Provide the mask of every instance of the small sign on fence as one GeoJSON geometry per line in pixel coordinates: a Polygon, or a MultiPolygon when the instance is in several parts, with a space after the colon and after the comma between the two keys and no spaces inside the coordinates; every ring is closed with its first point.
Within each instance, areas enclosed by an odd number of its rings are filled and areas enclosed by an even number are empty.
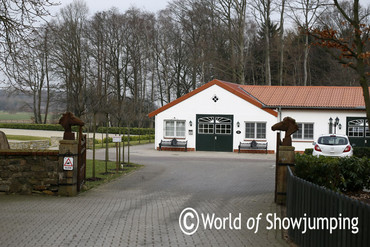
{"type": "Polygon", "coordinates": [[[119,136],[114,136],[113,139],[113,143],[117,143],[121,142],[121,137],[119,136]]]}
{"type": "Polygon", "coordinates": [[[65,170],[73,170],[73,157],[64,157],[63,168],[65,170]]]}

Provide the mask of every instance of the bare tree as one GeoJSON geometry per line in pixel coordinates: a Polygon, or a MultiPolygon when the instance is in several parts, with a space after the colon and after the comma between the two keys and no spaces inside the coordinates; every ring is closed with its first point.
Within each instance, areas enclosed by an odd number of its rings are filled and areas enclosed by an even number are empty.
{"type": "Polygon", "coordinates": [[[340,15],[344,20],[336,30],[334,25],[330,26],[326,25],[322,28],[313,29],[311,33],[318,41],[318,45],[327,48],[327,51],[341,64],[354,70],[358,78],[358,82],[362,88],[368,121],[370,124],[370,104],[369,85],[368,78],[370,74],[369,64],[370,54],[368,50],[370,32],[369,17],[369,9],[362,9],[359,3],[359,0],[352,0],[350,6],[346,5],[346,3],[340,3],[336,0],[333,0],[335,8],[338,10],[340,15]],[[346,25],[347,28],[343,29],[346,25]]]}
{"type": "Polygon", "coordinates": [[[107,62],[107,41],[105,29],[106,23],[106,12],[97,12],[88,23],[87,28],[88,29],[87,36],[88,41],[89,67],[89,84],[87,87],[87,92],[89,96],[87,98],[86,105],[88,113],[92,114],[93,148],[93,168],[92,177],[95,178],[96,177],[95,166],[95,144],[96,128],[98,124],[98,117],[99,113],[103,113],[103,109],[105,96],[105,90],[103,90],[103,82],[106,77],[107,70],[105,69],[107,62]]]}
{"type": "Polygon", "coordinates": [[[18,57],[17,50],[21,41],[24,45],[28,43],[24,41],[29,39],[35,28],[35,24],[45,17],[50,15],[47,8],[55,4],[49,0],[27,0],[23,1],[13,0],[2,0],[0,3],[0,63],[0,69],[4,69],[4,65],[12,62],[8,59],[16,60],[18,57]]]}
{"type": "Polygon", "coordinates": [[[220,18],[227,27],[228,30],[229,48],[231,56],[230,60],[230,64],[232,68],[232,81],[237,82],[241,84],[245,84],[245,44],[246,18],[247,0],[219,0],[217,11],[220,18]]]}
{"type": "Polygon", "coordinates": [[[280,54],[279,73],[279,85],[283,85],[283,81],[284,63],[284,24],[284,20],[285,4],[286,0],[282,0],[281,2],[280,11],[280,24],[279,29],[280,47],[280,54]]]}
{"type": "Polygon", "coordinates": [[[32,104],[28,104],[28,106],[33,112],[35,123],[46,123],[47,119],[50,101],[50,90],[49,67],[49,53],[50,47],[48,39],[48,27],[44,26],[37,31],[35,29],[32,34],[32,38],[27,41],[22,41],[19,45],[23,48],[17,48],[17,56],[23,57],[21,59],[13,60],[13,63],[6,66],[5,74],[9,81],[10,86],[9,90],[16,94],[21,93],[32,97],[32,104]],[[42,119],[42,113],[44,113],[44,119],[42,119]]]}
{"type": "Polygon", "coordinates": [[[60,86],[61,89],[65,90],[67,110],[73,112],[77,116],[82,116],[85,112],[85,103],[86,95],[85,90],[87,77],[86,72],[88,60],[87,52],[87,44],[84,31],[86,30],[88,8],[85,2],[81,0],[75,0],[72,3],[61,9],[58,21],[54,24],[53,29],[54,47],[53,52],[53,62],[56,73],[58,73],[60,78],[63,78],[63,82],[60,86]]]}
{"type": "Polygon", "coordinates": [[[295,22],[302,30],[304,34],[305,39],[304,44],[304,51],[303,70],[304,74],[303,81],[303,85],[307,86],[308,83],[309,71],[308,63],[309,59],[309,52],[310,48],[309,39],[309,31],[316,23],[320,16],[325,11],[326,7],[327,0],[296,0],[298,1],[288,2],[288,5],[290,9],[290,16],[295,22]]]}
{"type": "Polygon", "coordinates": [[[263,30],[265,43],[265,82],[267,85],[271,85],[271,69],[270,46],[270,28],[272,23],[271,19],[272,9],[272,0],[253,0],[251,4],[254,10],[253,14],[259,24],[261,29],[263,30]]]}

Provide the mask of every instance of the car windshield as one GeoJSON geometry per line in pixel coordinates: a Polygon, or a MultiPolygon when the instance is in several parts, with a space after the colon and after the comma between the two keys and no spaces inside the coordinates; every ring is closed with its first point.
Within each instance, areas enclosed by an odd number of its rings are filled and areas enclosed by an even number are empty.
{"type": "Polygon", "coordinates": [[[348,143],[348,139],[344,137],[336,136],[323,136],[318,139],[318,144],[331,145],[347,145],[348,143]]]}

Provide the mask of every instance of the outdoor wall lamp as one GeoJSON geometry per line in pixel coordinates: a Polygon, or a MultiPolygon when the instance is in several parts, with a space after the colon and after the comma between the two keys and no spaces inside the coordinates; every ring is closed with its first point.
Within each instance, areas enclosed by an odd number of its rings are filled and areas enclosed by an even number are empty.
{"type": "Polygon", "coordinates": [[[335,122],[335,126],[338,126],[339,122],[339,118],[337,117],[336,116],[335,122]]]}
{"type": "Polygon", "coordinates": [[[337,116],[335,119],[333,124],[333,120],[330,116],[329,121],[329,134],[332,134],[333,132],[333,126],[334,128],[334,134],[336,134],[336,129],[338,125],[339,129],[343,128],[342,127],[342,126],[339,122],[340,120],[337,116]]]}
{"type": "Polygon", "coordinates": [[[189,121],[189,126],[192,127],[192,121],[189,121]]]}
{"type": "Polygon", "coordinates": [[[237,125],[238,129],[240,126],[240,122],[238,120],[237,125]]]}

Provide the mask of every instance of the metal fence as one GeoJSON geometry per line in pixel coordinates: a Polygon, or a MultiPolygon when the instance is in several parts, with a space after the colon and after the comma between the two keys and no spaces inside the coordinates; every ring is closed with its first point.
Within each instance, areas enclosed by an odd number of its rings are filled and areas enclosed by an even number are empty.
{"type": "Polygon", "coordinates": [[[287,187],[287,217],[290,221],[290,223],[285,220],[285,225],[290,224],[288,232],[291,239],[300,246],[333,246],[337,247],[344,246],[352,247],[370,246],[370,205],[364,203],[306,181],[295,176],[288,166],[287,187]],[[301,220],[300,228],[296,223],[293,227],[294,220],[301,220]],[[306,231],[304,231],[304,226],[306,226],[306,231]]]}

